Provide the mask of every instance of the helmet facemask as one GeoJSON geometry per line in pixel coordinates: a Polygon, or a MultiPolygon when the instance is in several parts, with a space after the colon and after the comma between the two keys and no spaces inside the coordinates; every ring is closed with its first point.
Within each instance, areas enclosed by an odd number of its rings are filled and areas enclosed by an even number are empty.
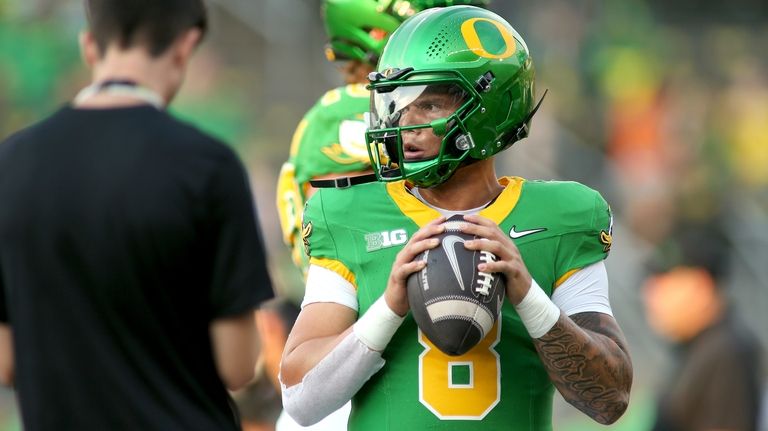
{"type": "Polygon", "coordinates": [[[474,144],[464,121],[478,109],[478,95],[463,82],[460,76],[448,74],[443,71],[437,75],[429,71],[405,73],[405,79],[391,80],[381,79],[372,83],[371,104],[366,140],[374,170],[381,181],[393,181],[406,179],[421,187],[431,187],[446,181],[467,157],[474,144]]]}

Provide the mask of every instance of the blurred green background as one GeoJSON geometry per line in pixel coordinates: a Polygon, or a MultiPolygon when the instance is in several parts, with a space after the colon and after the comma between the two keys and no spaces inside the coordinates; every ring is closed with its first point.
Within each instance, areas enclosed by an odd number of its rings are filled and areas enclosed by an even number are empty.
{"type": "MultiPolygon", "coordinates": [[[[536,63],[538,92],[550,91],[534,122],[531,137],[497,157],[498,172],[532,178],[577,180],[601,191],[611,204],[616,217],[613,250],[607,262],[614,313],[627,335],[635,367],[635,382],[629,411],[612,429],[645,430],[653,420],[654,394],[670,368],[670,348],[648,329],[638,291],[647,273],[643,264],[671,234],[674,224],[724,219],[731,244],[729,295],[766,346],[768,342],[768,162],[768,5],[765,1],[557,0],[517,1],[493,0],[490,7],[509,21],[525,37],[536,63]]],[[[287,154],[291,136],[301,116],[324,91],[342,83],[333,67],[323,56],[324,35],[319,13],[320,0],[210,0],[211,33],[195,58],[184,88],[171,111],[232,144],[248,166],[269,250],[273,277],[280,293],[299,300],[302,282],[281,242],[274,193],[278,171],[287,154]]],[[[78,59],[77,34],[85,26],[80,0],[0,0],[0,139],[54,111],[88,83],[89,75],[78,59]]],[[[556,430],[572,431],[602,429],[557,397],[556,430]]],[[[20,430],[11,391],[0,389],[0,430],[20,430]]]]}

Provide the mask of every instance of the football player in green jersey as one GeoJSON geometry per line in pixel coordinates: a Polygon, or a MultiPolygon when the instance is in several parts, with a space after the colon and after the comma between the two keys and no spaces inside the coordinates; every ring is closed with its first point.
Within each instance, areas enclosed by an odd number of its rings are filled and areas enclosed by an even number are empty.
{"type": "Polygon", "coordinates": [[[409,19],[393,34],[371,79],[371,116],[366,138],[374,172],[380,181],[344,189],[320,189],[306,205],[302,235],[310,260],[304,305],[284,351],[281,374],[284,408],[302,424],[313,423],[352,397],[349,430],[419,429],[466,430],[474,429],[550,430],[554,387],[570,403],[601,424],[614,423],[627,408],[633,372],[626,343],[609,305],[607,275],[603,262],[611,247],[612,218],[607,204],[598,192],[578,183],[533,181],[496,175],[492,157],[526,136],[535,111],[533,62],[523,38],[502,18],[478,7],[460,6],[424,11],[409,19]],[[457,214],[464,215],[463,231],[484,239],[464,242],[467,249],[491,251],[498,261],[479,264],[478,270],[504,274],[507,297],[501,315],[485,339],[463,356],[448,356],[434,347],[408,314],[405,278],[425,265],[416,255],[437,245],[445,218],[457,214]]]}
{"type": "Polygon", "coordinates": [[[364,137],[365,128],[364,113],[368,111],[370,94],[366,87],[368,74],[373,71],[389,35],[407,18],[426,8],[463,4],[487,5],[489,0],[325,0],[323,4],[323,21],[329,40],[325,50],[327,59],[337,63],[347,85],[327,91],[303,117],[293,136],[288,160],[282,166],[278,183],[277,202],[284,242],[291,248],[294,263],[305,272],[309,263],[303,249],[301,223],[303,204],[315,190],[309,180],[361,175],[370,172],[370,164],[364,137]]]}
{"type": "MultiPolygon", "coordinates": [[[[308,266],[308,259],[304,251],[301,220],[304,202],[315,192],[309,181],[370,173],[370,162],[366,147],[364,113],[369,110],[370,94],[366,87],[368,74],[373,71],[389,35],[407,18],[426,8],[463,4],[486,6],[489,0],[324,0],[322,7],[324,25],[329,38],[325,51],[327,59],[336,63],[347,85],[327,91],[304,116],[296,129],[291,143],[289,159],[283,164],[278,183],[277,204],[284,241],[291,248],[293,262],[305,273],[308,266]]],[[[337,423],[340,417],[346,417],[347,410],[343,409],[317,426],[326,429],[339,429],[337,423]]],[[[290,429],[290,419],[282,415],[276,429],[290,429]]]]}

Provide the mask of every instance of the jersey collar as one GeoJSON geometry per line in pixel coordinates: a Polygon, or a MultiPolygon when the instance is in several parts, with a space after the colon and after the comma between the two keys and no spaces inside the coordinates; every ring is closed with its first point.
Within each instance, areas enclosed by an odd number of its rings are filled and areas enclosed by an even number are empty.
{"type": "MultiPolygon", "coordinates": [[[[411,219],[420,227],[422,227],[436,218],[440,217],[440,213],[436,210],[426,205],[408,191],[405,181],[390,182],[386,184],[387,192],[402,212],[411,219]]],[[[480,211],[479,215],[490,219],[499,224],[510,214],[515,207],[520,197],[522,186],[525,180],[519,177],[507,177],[505,176],[498,179],[500,185],[506,187],[491,205],[480,211]]]]}

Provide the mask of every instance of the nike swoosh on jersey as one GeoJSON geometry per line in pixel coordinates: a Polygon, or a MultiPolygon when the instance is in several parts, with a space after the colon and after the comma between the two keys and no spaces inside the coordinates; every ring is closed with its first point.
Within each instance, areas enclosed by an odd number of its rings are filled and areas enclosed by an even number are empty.
{"type": "Polygon", "coordinates": [[[522,237],[540,232],[545,231],[548,229],[546,228],[542,228],[520,231],[516,231],[516,226],[513,225],[510,230],[509,235],[512,239],[517,239],[522,237]]]}
{"type": "Polygon", "coordinates": [[[455,276],[458,282],[461,289],[465,291],[465,289],[455,249],[454,247],[456,243],[463,243],[464,241],[461,237],[453,235],[445,237],[442,242],[442,246],[445,252],[455,276]]]}

